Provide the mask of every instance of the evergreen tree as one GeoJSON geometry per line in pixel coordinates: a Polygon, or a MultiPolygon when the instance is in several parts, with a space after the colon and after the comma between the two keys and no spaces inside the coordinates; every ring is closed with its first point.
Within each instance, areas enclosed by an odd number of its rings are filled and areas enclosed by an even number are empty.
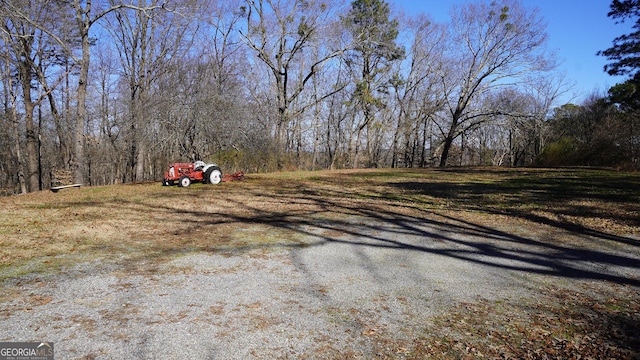
{"type": "MultiPolygon", "coordinates": [[[[372,125],[376,109],[383,108],[384,104],[382,94],[386,94],[390,83],[384,80],[391,70],[391,64],[404,56],[405,52],[404,48],[396,44],[398,33],[398,20],[390,18],[390,7],[384,0],[354,0],[351,4],[351,9],[345,18],[345,25],[351,34],[353,41],[353,52],[346,58],[353,70],[356,84],[352,99],[354,105],[363,115],[363,119],[358,128],[358,134],[372,125]]],[[[357,156],[353,165],[357,168],[357,156]]]]}
{"type": "Polygon", "coordinates": [[[608,49],[598,52],[598,55],[604,56],[612,62],[604,66],[604,70],[611,75],[628,75],[640,82],[640,0],[613,0],[610,6],[611,11],[607,14],[610,18],[615,19],[617,23],[622,23],[628,20],[634,20],[633,30],[631,33],[622,35],[613,40],[613,46],[608,49]]]}

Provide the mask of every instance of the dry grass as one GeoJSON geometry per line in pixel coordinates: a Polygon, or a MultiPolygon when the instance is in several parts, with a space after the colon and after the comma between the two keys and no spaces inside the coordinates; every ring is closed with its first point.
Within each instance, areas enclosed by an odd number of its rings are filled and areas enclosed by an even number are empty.
{"type": "MultiPolygon", "coordinates": [[[[39,192],[26,195],[0,198],[0,269],[4,278],[36,271],[46,271],[86,260],[118,261],[126,258],[130,265],[154,263],[173,256],[195,251],[234,252],[285,246],[306,246],[304,224],[342,220],[346,217],[380,217],[397,214],[426,218],[433,215],[453,217],[481,225],[496,227],[505,226],[514,232],[554,228],[587,234],[619,235],[640,233],[640,174],[600,170],[474,169],[439,170],[364,170],[284,173],[248,176],[246,181],[221,184],[217,186],[194,184],[189,188],[163,187],[158,184],[126,185],[69,189],[57,193],[39,192]]],[[[347,230],[337,225],[324,227],[325,235],[338,234],[347,230]]]]}
{"type": "MultiPolygon", "coordinates": [[[[141,273],[153,273],[164,262],[187,253],[210,252],[225,254],[248,253],[258,257],[274,248],[311,246],[317,237],[339,238],[369,220],[380,221],[404,217],[425,221],[432,219],[467,224],[476,228],[548,241],[551,246],[567,241],[576,247],[588,248],[594,238],[610,247],[640,246],[640,174],[588,169],[528,169],[462,168],[442,170],[365,170],[279,173],[247,176],[246,181],[209,185],[195,184],[188,188],[168,187],[152,184],[89,187],[0,198],[0,279],[17,278],[24,274],[50,272],[81,262],[96,261],[117,263],[124,272],[131,268],[141,273]]],[[[640,341],[632,329],[640,320],[637,288],[603,282],[601,288],[571,292],[548,290],[544,298],[513,303],[491,303],[484,301],[461,305],[426,326],[423,334],[410,341],[399,339],[375,323],[363,324],[364,335],[376,343],[378,355],[395,358],[569,358],[573,356],[633,358],[640,347],[640,341]]],[[[328,344],[318,350],[333,359],[355,355],[328,344]]],[[[255,327],[271,327],[273,319],[257,316],[249,319],[255,327]]],[[[29,298],[26,307],[48,302],[49,298],[29,298]]],[[[23,296],[15,291],[0,296],[0,301],[23,296]]],[[[219,304],[209,309],[212,316],[221,314],[224,308],[219,304]]],[[[335,316],[357,316],[339,308],[335,316]]],[[[259,310],[260,303],[245,305],[259,310]]],[[[77,320],[90,329],[92,323],[77,320]]],[[[180,321],[180,313],[169,321],[180,321]]]]}

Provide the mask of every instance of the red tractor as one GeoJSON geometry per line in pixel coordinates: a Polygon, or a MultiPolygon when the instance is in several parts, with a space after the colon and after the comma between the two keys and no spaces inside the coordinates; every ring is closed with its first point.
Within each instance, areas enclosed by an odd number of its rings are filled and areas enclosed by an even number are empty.
{"type": "Polygon", "coordinates": [[[164,187],[172,185],[177,181],[179,186],[183,187],[187,187],[194,181],[213,184],[219,184],[223,179],[223,175],[219,167],[215,164],[207,164],[202,161],[197,161],[194,163],[173,163],[169,165],[168,170],[164,173],[163,182],[164,187]]]}

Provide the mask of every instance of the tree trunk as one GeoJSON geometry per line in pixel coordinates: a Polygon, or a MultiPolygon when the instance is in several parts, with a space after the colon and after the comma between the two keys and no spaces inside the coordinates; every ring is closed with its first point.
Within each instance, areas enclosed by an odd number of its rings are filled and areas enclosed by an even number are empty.
{"type": "Polygon", "coordinates": [[[455,135],[455,127],[452,125],[449,132],[445,138],[443,144],[439,167],[446,167],[447,165],[450,150],[452,146],[453,142],[455,138],[454,133],[455,135]]]}
{"type": "Polygon", "coordinates": [[[135,181],[140,182],[144,181],[145,179],[144,173],[145,157],[145,153],[146,153],[143,142],[141,141],[138,148],[136,165],[135,172],[135,181]]]}
{"type": "Polygon", "coordinates": [[[452,121],[447,135],[444,140],[442,153],[441,155],[439,167],[446,167],[447,165],[450,150],[455,139],[459,123],[460,117],[462,113],[462,108],[459,104],[452,117],[452,121]]]}
{"type": "MultiPolygon", "coordinates": [[[[42,75],[40,81],[43,86],[47,96],[52,117],[54,121],[55,129],[58,138],[59,146],[58,150],[59,154],[59,158],[62,162],[64,170],[69,170],[70,153],[71,153],[69,144],[70,140],[66,124],[69,118],[63,119],[63,118],[59,110],[52,90],[47,83],[47,78],[42,75]]],[[[68,104],[69,91],[68,81],[69,77],[69,72],[68,63],[65,63],[67,72],[65,76],[67,84],[65,89],[67,101],[68,104]]],[[[68,110],[68,105],[67,106],[67,112],[68,110]]]]}
{"type": "MultiPolygon", "coordinates": [[[[8,123],[10,133],[14,141],[13,145],[14,149],[13,150],[17,164],[17,174],[20,191],[23,194],[27,193],[27,189],[24,174],[24,166],[20,144],[20,139],[18,127],[18,116],[16,106],[16,100],[14,94],[11,90],[11,76],[5,76],[3,84],[5,99],[4,103],[5,107],[4,109],[6,114],[10,116],[8,123]]],[[[10,69],[8,50],[9,51],[7,47],[4,59],[5,61],[5,69],[10,69]]]]}
{"type": "Polygon", "coordinates": [[[71,163],[74,171],[74,181],[77,183],[84,183],[84,177],[85,160],[84,149],[84,131],[86,112],[86,82],[88,78],[88,65],[81,65],[81,80],[79,80],[78,93],[78,100],[74,136],[74,150],[71,163]]]}
{"type": "MultiPolygon", "coordinates": [[[[426,117],[425,117],[423,125],[423,131],[421,145],[420,158],[420,162],[418,166],[419,167],[425,167],[426,161],[426,149],[427,129],[428,121],[426,117]]],[[[431,151],[432,143],[433,142],[429,141],[429,150],[430,152],[429,157],[431,157],[431,151]]],[[[429,132],[430,136],[431,132],[429,132]]]]}
{"type": "Polygon", "coordinates": [[[20,143],[20,138],[19,136],[17,114],[15,106],[15,102],[14,101],[10,112],[12,118],[10,122],[11,130],[15,141],[14,146],[14,150],[17,162],[17,172],[18,182],[20,187],[20,191],[23,195],[27,193],[27,187],[24,174],[24,163],[21,150],[20,143]]]}
{"type": "Polygon", "coordinates": [[[90,61],[90,44],[89,31],[91,24],[90,18],[91,6],[91,1],[86,1],[86,10],[82,8],[78,0],[74,0],[74,6],[76,13],[76,19],[80,34],[81,40],[82,58],[79,65],[80,65],[79,79],[77,91],[77,107],[76,114],[75,129],[73,138],[74,146],[71,163],[74,175],[74,182],[79,183],[84,183],[85,158],[84,149],[85,141],[86,105],[87,90],[90,61]]]}
{"type": "Polygon", "coordinates": [[[56,133],[58,137],[59,145],[59,155],[62,161],[64,169],[68,169],[68,164],[70,160],[70,154],[68,140],[68,135],[63,124],[63,120],[61,115],[58,110],[52,92],[48,96],[50,108],[54,121],[56,133]]]}
{"type": "Polygon", "coordinates": [[[34,124],[34,112],[35,106],[31,97],[31,68],[29,64],[24,62],[21,62],[19,67],[23,93],[23,99],[25,111],[26,142],[27,172],[27,179],[28,191],[35,191],[39,189],[38,166],[37,139],[36,130],[34,124]]]}

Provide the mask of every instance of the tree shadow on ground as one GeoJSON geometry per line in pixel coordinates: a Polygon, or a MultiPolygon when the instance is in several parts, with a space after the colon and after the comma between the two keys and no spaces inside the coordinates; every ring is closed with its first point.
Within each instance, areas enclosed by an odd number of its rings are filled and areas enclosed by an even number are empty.
{"type": "MultiPolygon", "coordinates": [[[[604,239],[634,246],[640,246],[639,240],[613,234],[583,224],[590,220],[601,223],[604,227],[607,223],[616,223],[632,229],[640,229],[640,176],[612,179],[606,176],[573,176],[569,173],[557,172],[547,172],[543,174],[523,175],[508,177],[496,182],[429,182],[423,181],[390,183],[389,185],[404,193],[446,201],[453,210],[477,211],[485,213],[512,217],[599,239],[604,239]],[[591,204],[606,204],[607,207],[592,206],[591,204]]],[[[478,170],[471,173],[478,174],[478,170]]]]}
{"type": "MultiPolygon", "coordinates": [[[[333,244],[362,248],[433,255],[509,272],[550,276],[572,280],[593,280],[640,288],[640,248],[636,240],[595,230],[564,220],[553,219],[518,208],[522,198],[518,191],[528,191],[537,203],[549,202],[562,203],[555,195],[567,186],[561,180],[555,185],[543,181],[523,184],[514,179],[511,190],[505,190],[505,185],[488,184],[407,182],[386,184],[399,191],[389,194],[372,194],[371,190],[352,186],[341,187],[318,184],[283,184],[276,189],[247,186],[239,197],[237,190],[226,194],[223,188],[213,191],[194,188],[178,192],[156,191],[153,198],[135,201],[121,198],[90,206],[110,206],[126,214],[136,214],[159,223],[152,235],[159,244],[170,238],[183,238],[183,242],[158,245],[157,253],[142,252],[133,256],[133,261],[142,262],[153,256],[170,256],[192,251],[239,252],[273,248],[308,248],[333,244]],[[577,236],[586,239],[580,245],[503,230],[497,226],[452,215],[456,209],[510,216],[551,227],[563,235],[577,236]],[[256,242],[250,240],[220,247],[221,229],[241,229],[256,226],[286,235],[279,239],[256,242]],[[453,201],[449,212],[433,211],[421,204],[421,196],[453,201]],[[185,196],[198,197],[203,206],[185,206],[185,196]],[[497,195],[497,200],[486,198],[485,194],[497,195]],[[550,186],[558,186],[557,191],[544,190],[550,186]],[[181,224],[178,229],[170,224],[181,224]]],[[[620,314],[620,318],[609,317],[600,324],[604,329],[633,322],[635,318],[620,314]]],[[[568,207],[551,209],[560,219],[568,207]]],[[[613,196],[614,203],[627,204],[628,198],[613,196]]],[[[624,219],[634,225],[636,219],[624,219]]],[[[630,344],[636,352],[638,345],[630,344]]],[[[148,231],[143,226],[139,232],[148,231]]]]}
{"type": "MultiPolygon", "coordinates": [[[[213,227],[230,224],[241,228],[255,225],[287,232],[301,241],[282,241],[270,244],[244,245],[238,251],[247,251],[271,247],[305,248],[335,244],[376,249],[434,255],[510,272],[541,275],[573,280],[590,280],[640,288],[640,252],[635,240],[571,225],[569,222],[555,222],[511,212],[507,214],[550,226],[562,233],[597,240],[578,244],[520,235],[481,223],[418,208],[414,204],[402,201],[382,205],[351,189],[317,188],[306,186],[283,186],[278,193],[253,190],[247,194],[253,201],[244,201],[240,198],[222,195],[217,196],[220,206],[229,209],[242,209],[242,211],[227,211],[213,207],[208,210],[196,211],[167,206],[159,210],[184,215],[194,227],[213,227]],[[614,247],[604,246],[603,242],[619,244],[614,247]],[[584,247],[585,243],[593,246],[584,247]]],[[[604,333],[612,328],[621,333],[619,339],[636,339],[616,345],[638,353],[640,346],[630,324],[637,322],[637,317],[624,313],[610,314],[596,311],[588,320],[591,324],[587,327],[593,334],[604,333]]],[[[433,193],[428,187],[402,184],[403,189],[433,193]]],[[[462,191],[452,184],[438,191],[462,191]]],[[[485,191],[488,187],[479,187],[469,192],[485,191]]],[[[303,267],[302,272],[309,273],[309,269],[303,267]]],[[[208,251],[216,251],[214,246],[208,251]]]]}
{"type": "MultiPolygon", "coordinates": [[[[546,239],[540,239],[518,235],[449,215],[417,209],[411,204],[399,203],[380,205],[375,202],[354,200],[354,191],[330,189],[316,189],[304,186],[289,188],[283,187],[281,193],[268,193],[252,190],[251,203],[222,195],[215,200],[229,211],[218,209],[203,211],[182,209],[178,207],[151,205],[154,209],[184,215],[182,222],[191,223],[193,227],[213,227],[223,225],[239,226],[260,225],[289,232],[293,237],[312,239],[312,244],[327,243],[340,243],[373,248],[381,248],[414,251],[439,255],[501,269],[568,278],[602,280],[640,287],[640,261],[637,254],[638,242],[629,238],[595,231],[566,222],[554,221],[528,214],[511,211],[495,211],[500,214],[524,218],[533,222],[548,225],[567,232],[598,240],[613,241],[627,246],[631,245],[634,251],[611,251],[594,243],[592,247],[586,248],[546,239]],[[636,274],[626,277],[621,271],[636,274]]],[[[432,196],[443,196],[447,193],[460,193],[467,191],[478,193],[489,188],[481,187],[470,190],[453,185],[439,186],[437,192],[429,187],[403,183],[394,185],[415,191],[428,192],[432,196]]],[[[313,246],[308,243],[282,241],[275,246],[313,246]]],[[[262,243],[257,246],[265,247],[271,245],[262,243]]]]}

